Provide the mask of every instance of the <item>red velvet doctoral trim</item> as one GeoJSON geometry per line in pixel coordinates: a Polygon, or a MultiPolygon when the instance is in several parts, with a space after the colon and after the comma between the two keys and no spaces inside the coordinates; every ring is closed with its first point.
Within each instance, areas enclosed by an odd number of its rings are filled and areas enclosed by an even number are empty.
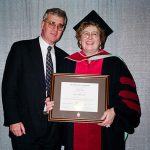
{"type": "Polygon", "coordinates": [[[79,52],[73,53],[73,54],[66,57],[67,58],[71,60],[75,61],[79,62],[77,61],[82,61],[86,60],[91,57],[99,55],[107,55],[111,54],[106,51],[101,49],[99,52],[99,53],[89,56],[86,56],[83,51],[83,50],[79,52]]]}
{"type": "Polygon", "coordinates": [[[119,96],[120,96],[124,98],[135,100],[136,100],[138,101],[138,97],[136,93],[129,91],[125,90],[123,90],[119,92],[119,96]]]}
{"type": "Polygon", "coordinates": [[[102,64],[103,59],[99,59],[101,60],[92,60],[90,64],[89,65],[88,60],[83,61],[79,62],[77,62],[76,67],[76,72],[74,73],[81,74],[100,74],[101,72],[100,67],[102,64]]]}
{"type": "Polygon", "coordinates": [[[127,77],[121,77],[120,79],[120,83],[123,84],[127,84],[133,87],[135,87],[135,82],[131,79],[127,77]]]}
{"type": "Polygon", "coordinates": [[[130,108],[140,113],[140,106],[138,104],[128,100],[123,99],[123,103],[124,103],[130,108]]]}
{"type": "MultiPolygon", "coordinates": [[[[74,149],[72,150],[101,150],[101,127],[99,125],[91,123],[74,123],[74,149]]],[[[100,60],[91,60],[90,64],[88,61],[89,60],[79,61],[76,64],[76,68],[75,73],[78,74],[101,74],[102,67],[103,61],[103,59],[98,59],[100,60]]]]}
{"type": "Polygon", "coordinates": [[[99,125],[91,123],[75,123],[74,126],[74,149],[72,150],[101,150],[101,138],[100,140],[101,134],[101,127],[99,125]]]}
{"type": "Polygon", "coordinates": [[[87,57],[83,55],[79,52],[77,52],[71,55],[66,57],[67,58],[74,61],[78,61],[87,60],[87,57]]]}

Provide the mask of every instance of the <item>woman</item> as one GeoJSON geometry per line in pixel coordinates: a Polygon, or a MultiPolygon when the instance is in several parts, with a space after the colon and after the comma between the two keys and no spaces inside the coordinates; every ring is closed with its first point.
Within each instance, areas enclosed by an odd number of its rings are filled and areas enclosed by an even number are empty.
{"type": "Polygon", "coordinates": [[[134,80],[130,72],[125,64],[122,60],[117,57],[110,54],[103,49],[106,39],[112,32],[112,31],[109,27],[95,11],[92,11],[82,20],[74,28],[76,32],[76,36],[78,43],[79,48],[81,48],[81,52],[77,52],[67,57],[69,61],[68,65],[72,66],[71,67],[70,71],[65,71],[78,74],[90,74],[109,75],[110,79],[109,92],[110,90],[109,99],[109,104],[108,109],[104,113],[101,119],[104,119],[104,121],[98,124],[94,123],[64,123],[64,142],[65,150],[125,150],[125,146],[124,133],[126,132],[130,134],[134,133],[134,129],[139,125],[141,112],[140,107],[139,101],[134,80]]]}

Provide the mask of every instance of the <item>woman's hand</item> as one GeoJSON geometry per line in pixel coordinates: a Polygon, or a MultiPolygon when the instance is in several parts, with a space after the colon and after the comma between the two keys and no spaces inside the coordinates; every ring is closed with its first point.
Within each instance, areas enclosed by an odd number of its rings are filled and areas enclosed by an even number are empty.
{"type": "Polygon", "coordinates": [[[113,122],[114,119],[116,114],[115,113],[114,108],[111,108],[106,110],[101,118],[101,120],[104,120],[100,123],[98,123],[98,125],[103,126],[108,128],[109,127],[110,127],[113,122]]]}

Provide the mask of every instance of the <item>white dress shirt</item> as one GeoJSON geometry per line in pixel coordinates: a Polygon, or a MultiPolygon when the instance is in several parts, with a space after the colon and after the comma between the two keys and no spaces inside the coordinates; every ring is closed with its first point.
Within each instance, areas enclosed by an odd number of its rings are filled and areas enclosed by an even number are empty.
{"type": "Polygon", "coordinates": [[[54,73],[56,73],[56,61],[55,52],[54,45],[50,45],[44,41],[42,37],[40,35],[39,40],[39,41],[41,49],[43,60],[44,69],[45,75],[46,77],[46,60],[47,50],[48,46],[51,46],[52,47],[51,51],[51,55],[53,64],[54,73]]]}

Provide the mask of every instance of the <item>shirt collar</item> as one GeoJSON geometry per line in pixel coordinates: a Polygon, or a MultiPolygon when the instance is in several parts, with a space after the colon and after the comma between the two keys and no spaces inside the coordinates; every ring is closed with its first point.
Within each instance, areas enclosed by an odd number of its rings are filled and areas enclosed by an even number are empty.
{"type": "Polygon", "coordinates": [[[41,44],[45,46],[46,47],[50,46],[53,47],[54,47],[54,43],[53,45],[49,45],[42,37],[41,35],[39,38],[41,44]]]}
{"type": "Polygon", "coordinates": [[[39,38],[40,45],[42,50],[46,50],[47,51],[48,46],[51,46],[52,48],[51,52],[54,53],[54,45],[50,45],[45,41],[44,40],[41,35],[39,38]]]}

